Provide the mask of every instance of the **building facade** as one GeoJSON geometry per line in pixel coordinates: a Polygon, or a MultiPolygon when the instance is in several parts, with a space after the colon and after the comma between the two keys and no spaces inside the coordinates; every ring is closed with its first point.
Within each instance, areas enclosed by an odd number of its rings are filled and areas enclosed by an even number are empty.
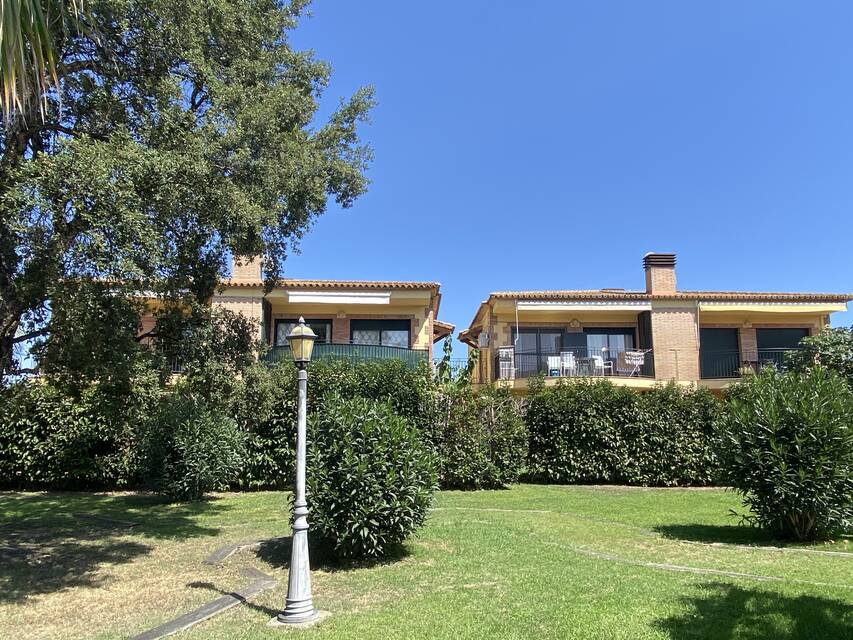
{"type": "Polygon", "coordinates": [[[621,289],[494,292],[480,305],[469,327],[458,337],[479,355],[475,378],[478,383],[498,381],[524,393],[532,376],[544,375],[548,385],[563,377],[608,377],[618,384],[647,389],[662,381],[697,384],[719,390],[747,371],[755,371],[769,364],[782,365],[786,352],[798,347],[800,339],[828,325],[831,313],[845,310],[853,296],[845,294],[749,292],[725,291],[680,291],[677,286],[675,254],[651,252],[644,257],[645,287],[642,291],[621,289]]]}
{"type": "MultiPolygon", "coordinates": [[[[317,335],[314,351],[315,357],[337,357],[361,361],[396,358],[413,365],[432,361],[434,342],[453,334],[454,326],[437,320],[441,298],[439,282],[305,280],[295,279],[280,280],[270,291],[265,292],[259,260],[238,259],[232,261],[231,278],[222,282],[211,300],[211,306],[232,310],[257,322],[260,339],[270,347],[263,358],[273,361],[290,358],[286,336],[301,316],[317,335]]],[[[146,332],[154,324],[153,316],[143,317],[141,330],[146,332]]]]}

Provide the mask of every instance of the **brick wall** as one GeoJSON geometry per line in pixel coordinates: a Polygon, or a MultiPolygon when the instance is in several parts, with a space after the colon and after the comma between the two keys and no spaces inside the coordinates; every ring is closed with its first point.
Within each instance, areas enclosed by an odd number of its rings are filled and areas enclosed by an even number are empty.
{"type": "Polygon", "coordinates": [[[650,267],[645,270],[646,282],[646,291],[658,293],[671,293],[676,291],[676,276],[674,268],[660,267],[650,267]]]}
{"type": "Polygon", "coordinates": [[[332,342],[340,344],[349,344],[351,337],[350,319],[347,317],[341,318],[336,316],[332,321],[332,342]]]}
{"type": "Polygon", "coordinates": [[[655,378],[662,380],[699,380],[699,348],[697,332],[697,318],[695,306],[663,306],[653,305],[651,316],[655,370],[655,378]]]}
{"type": "Polygon", "coordinates": [[[258,282],[261,278],[261,264],[260,257],[237,257],[232,259],[232,268],[231,279],[240,282],[258,282]]]}
{"type": "Polygon", "coordinates": [[[750,361],[754,361],[758,360],[757,336],[756,329],[751,327],[741,327],[739,330],[739,339],[741,356],[743,360],[750,361]]]}
{"type": "Polygon", "coordinates": [[[216,296],[215,296],[212,301],[213,305],[241,314],[255,321],[257,325],[259,338],[263,339],[261,332],[261,326],[263,313],[262,308],[262,297],[216,296]]]}

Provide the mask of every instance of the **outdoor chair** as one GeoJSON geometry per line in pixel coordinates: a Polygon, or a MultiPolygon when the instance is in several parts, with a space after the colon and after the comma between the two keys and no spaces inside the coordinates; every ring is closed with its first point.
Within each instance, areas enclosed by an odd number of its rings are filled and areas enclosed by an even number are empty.
{"type": "Polygon", "coordinates": [[[577,375],[577,371],[578,367],[574,352],[562,352],[560,355],[560,375],[573,376],[577,375]]]}
{"type": "Polygon", "coordinates": [[[608,370],[611,376],[613,372],[612,362],[608,361],[605,361],[603,357],[599,355],[594,355],[589,357],[593,365],[593,375],[605,375],[608,370]]]}
{"type": "Polygon", "coordinates": [[[561,356],[547,356],[547,369],[548,367],[547,375],[550,376],[557,375],[557,376],[561,375],[561,356]]]}

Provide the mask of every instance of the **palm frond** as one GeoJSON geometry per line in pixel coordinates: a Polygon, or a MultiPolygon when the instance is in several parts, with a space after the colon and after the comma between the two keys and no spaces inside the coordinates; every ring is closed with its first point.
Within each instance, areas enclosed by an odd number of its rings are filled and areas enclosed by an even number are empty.
{"type": "Polygon", "coordinates": [[[57,26],[64,30],[71,24],[77,24],[83,12],[83,0],[0,0],[0,109],[6,121],[17,112],[25,112],[34,101],[38,103],[40,113],[44,114],[47,93],[51,87],[58,84],[57,70],[57,53],[54,35],[57,26]]]}

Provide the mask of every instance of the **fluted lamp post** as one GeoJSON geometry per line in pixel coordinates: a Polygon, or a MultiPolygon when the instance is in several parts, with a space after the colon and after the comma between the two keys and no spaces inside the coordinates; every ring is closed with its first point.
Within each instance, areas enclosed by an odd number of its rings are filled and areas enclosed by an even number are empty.
{"type": "Polygon", "coordinates": [[[313,605],[310,570],[308,536],[309,525],[307,519],[308,511],[305,492],[306,476],[306,420],[307,398],[307,366],[310,361],[314,343],[317,337],[301,316],[298,323],[287,336],[293,358],[298,370],[297,437],[296,476],[292,534],[292,546],[285,608],[276,618],[279,623],[290,624],[302,624],[314,622],[319,617],[313,605]]]}

